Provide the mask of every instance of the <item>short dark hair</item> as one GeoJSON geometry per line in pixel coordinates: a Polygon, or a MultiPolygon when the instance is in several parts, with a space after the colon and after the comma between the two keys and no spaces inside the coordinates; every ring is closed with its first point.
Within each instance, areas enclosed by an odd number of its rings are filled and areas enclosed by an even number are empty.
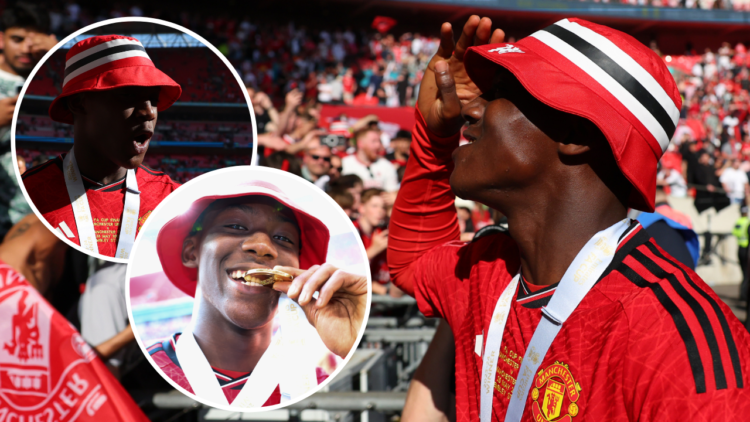
{"type": "Polygon", "coordinates": [[[354,204],[354,199],[352,195],[348,191],[340,189],[329,191],[328,194],[342,209],[352,208],[354,204]]]}
{"type": "Polygon", "coordinates": [[[341,176],[335,181],[329,183],[332,190],[337,189],[348,189],[352,188],[358,184],[363,184],[362,179],[358,176],[354,174],[347,174],[341,176]]]}
{"type": "Polygon", "coordinates": [[[407,139],[410,141],[412,140],[412,136],[411,132],[403,129],[400,129],[396,134],[396,136],[392,139],[407,139]]]}
{"type": "Polygon", "coordinates": [[[2,31],[12,28],[32,28],[44,33],[50,33],[50,18],[48,12],[38,5],[24,2],[19,2],[6,8],[2,15],[2,31]]]}

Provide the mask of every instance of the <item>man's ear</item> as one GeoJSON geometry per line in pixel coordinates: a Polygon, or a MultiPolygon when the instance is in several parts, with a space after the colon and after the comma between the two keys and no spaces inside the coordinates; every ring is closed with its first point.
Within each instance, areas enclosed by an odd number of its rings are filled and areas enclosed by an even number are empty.
{"type": "Polygon", "coordinates": [[[77,115],[85,114],[85,108],[83,103],[85,93],[79,93],[70,96],[66,98],[66,105],[68,109],[72,114],[77,115]]]}
{"type": "Polygon", "coordinates": [[[183,241],[182,256],[182,262],[185,267],[192,268],[198,268],[198,244],[196,236],[189,236],[183,241]]]}
{"type": "Polygon", "coordinates": [[[598,141],[602,134],[595,125],[589,121],[582,118],[576,118],[572,121],[573,125],[564,142],[558,142],[558,151],[561,155],[570,156],[574,156],[583,154],[591,150],[591,145],[598,141]]]}

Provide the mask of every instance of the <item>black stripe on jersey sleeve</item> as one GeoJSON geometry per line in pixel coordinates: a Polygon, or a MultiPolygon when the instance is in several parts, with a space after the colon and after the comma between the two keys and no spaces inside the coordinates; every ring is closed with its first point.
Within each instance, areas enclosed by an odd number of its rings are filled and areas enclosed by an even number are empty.
{"type": "MultiPolygon", "coordinates": [[[[627,256],[636,248],[649,241],[650,237],[643,228],[634,227],[632,226],[640,224],[635,220],[626,231],[625,235],[627,235],[633,230],[638,230],[626,243],[622,244],[616,252],[609,266],[605,270],[597,283],[609,275],[610,272],[618,268],[627,256]]],[[[619,239],[621,241],[623,237],[619,239]]]]}
{"type": "Polygon", "coordinates": [[[671,316],[679,333],[682,338],[685,345],[689,362],[694,378],[697,393],[702,393],[706,392],[705,377],[705,373],[694,336],[686,322],[684,317],[679,309],[664,291],[662,287],[656,283],[650,283],[623,262],[616,270],[632,282],[637,286],[643,288],[650,288],[654,293],[658,300],[671,316]]]}
{"type": "Polygon", "coordinates": [[[164,351],[171,361],[181,369],[181,366],[177,358],[175,349],[172,346],[172,340],[176,345],[177,336],[182,333],[175,333],[171,338],[167,339],[162,342],[162,346],[164,351]]]}
{"type": "Polygon", "coordinates": [[[739,355],[736,344],[726,318],[724,314],[716,301],[707,293],[703,289],[699,288],[682,267],[678,265],[672,257],[664,256],[653,243],[649,242],[645,244],[651,252],[658,257],[664,260],[682,272],[683,275],[693,289],[699,293],[712,307],[722,328],[725,340],[727,344],[730,357],[732,362],[737,388],[743,388],[744,385],[739,355]]]}
{"type": "Polygon", "coordinates": [[[691,309],[695,315],[702,329],[711,354],[712,362],[715,378],[716,386],[718,390],[727,389],[727,383],[718,343],[715,332],[705,311],[700,304],[687,290],[672,273],[668,273],[655,262],[640,251],[635,249],[632,255],[635,259],[657,278],[667,280],[675,291],[685,302],[691,309]]]}

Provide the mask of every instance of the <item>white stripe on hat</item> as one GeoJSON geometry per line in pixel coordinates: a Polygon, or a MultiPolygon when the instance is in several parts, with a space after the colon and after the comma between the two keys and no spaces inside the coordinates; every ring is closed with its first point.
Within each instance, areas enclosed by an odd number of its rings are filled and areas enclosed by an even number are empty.
{"type": "Polygon", "coordinates": [[[608,91],[640,121],[657,141],[664,152],[668,146],[670,139],[662,126],[651,113],[633,95],[611,76],[594,62],[579,51],[554,35],[544,30],[540,30],[530,35],[559,53],[581,69],[608,91]]]}
{"type": "Polygon", "coordinates": [[[71,73],[63,80],[63,87],[71,80],[77,76],[90,70],[107,63],[128,58],[137,57],[143,57],[150,59],[146,52],[139,50],[128,51],[109,55],[85,65],[71,73]]]}
{"type": "Polygon", "coordinates": [[[98,52],[109,48],[118,46],[123,45],[138,45],[142,47],[142,45],[139,41],[127,39],[116,39],[111,41],[99,44],[95,46],[80,52],[66,61],[66,69],[71,65],[82,59],[98,52]]]}
{"type": "Polygon", "coordinates": [[[571,22],[567,19],[563,19],[555,24],[574,33],[597,48],[612,59],[625,70],[645,88],[649,91],[664,109],[672,120],[675,126],[677,126],[680,114],[679,110],[664,89],[654,78],[651,74],[647,71],[635,60],[607,38],[588,28],[577,23],[571,22]]]}

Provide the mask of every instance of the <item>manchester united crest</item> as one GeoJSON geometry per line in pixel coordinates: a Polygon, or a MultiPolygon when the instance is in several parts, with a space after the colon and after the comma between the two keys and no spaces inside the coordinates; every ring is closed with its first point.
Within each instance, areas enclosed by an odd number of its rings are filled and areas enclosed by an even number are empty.
{"type": "Polygon", "coordinates": [[[570,422],[579,412],[577,401],[580,397],[581,386],[575,380],[567,364],[560,362],[555,362],[554,364],[538,372],[531,392],[532,402],[532,414],[535,422],[570,422]]]}

